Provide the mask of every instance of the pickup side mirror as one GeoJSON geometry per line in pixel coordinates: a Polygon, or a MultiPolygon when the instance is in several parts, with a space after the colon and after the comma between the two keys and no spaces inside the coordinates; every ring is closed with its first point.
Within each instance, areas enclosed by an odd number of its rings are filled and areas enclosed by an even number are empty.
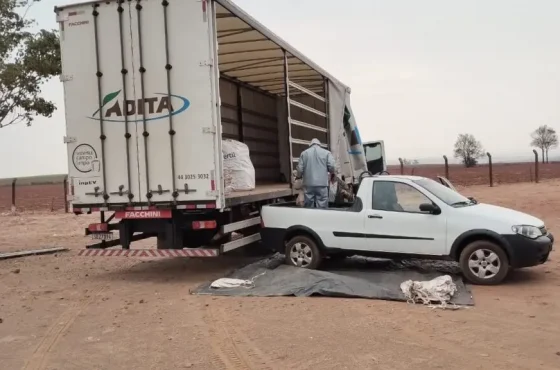
{"type": "Polygon", "coordinates": [[[469,201],[470,200],[475,204],[477,204],[478,203],[476,199],[473,197],[468,197],[469,201]]]}
{"type": "Polygon", "coordinates": [[[419,208],[421,212],[426,212],[432,214],[437,215],[441,213],[441,209],[436,205],[432,203],[422,203],[424,204],[420,204],[419,208]]]}

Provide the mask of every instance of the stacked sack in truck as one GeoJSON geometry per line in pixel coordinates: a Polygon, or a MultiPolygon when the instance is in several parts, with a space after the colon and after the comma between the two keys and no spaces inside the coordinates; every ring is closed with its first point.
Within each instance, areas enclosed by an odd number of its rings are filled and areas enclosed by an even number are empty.
{"type": "Polygon", "coordinates": [[[223,169],[226,193],[234,191],[246,191],[255,189],[255,170],[250,158],[248,146],[241,142],[229,139],[222,141],[223,169]]]}

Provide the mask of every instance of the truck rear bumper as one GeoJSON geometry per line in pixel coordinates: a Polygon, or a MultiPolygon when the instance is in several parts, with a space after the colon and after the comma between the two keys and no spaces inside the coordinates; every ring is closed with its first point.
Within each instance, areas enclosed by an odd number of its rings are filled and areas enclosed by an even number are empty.
{"type": "Polygon", "coordinates": [[[219,249],[207,249],[197,248],[195,249],[90,249],[80,250],[79,256],[98,257],[125,257],[148,258],[161,258],[184,257],[218,257],[220,253],[219,249]]]}
{"type": "Polygon", "coordinates": [[[280,253],[284,253],[285,245],[285,241],[286,229],[278,228],[271,228],[265,227],[260,230],[262,244],[267,247],[275,251],[280,253]]]}

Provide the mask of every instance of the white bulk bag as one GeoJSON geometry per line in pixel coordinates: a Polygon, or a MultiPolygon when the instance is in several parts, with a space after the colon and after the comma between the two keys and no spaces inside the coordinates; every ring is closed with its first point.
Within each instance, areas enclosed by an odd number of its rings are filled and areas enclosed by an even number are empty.
{"type": "Polygon", "coordinates": [[[443,275],[428,281],[414,281],[410,280],[403,282],[400,286],[401,290],[409,302],[414,303],[420,302],[424,304],[439,303],[440,307],[445,308],[453,296],[458,290],[450,275],[443,275]]]}
{"type": "Polygon", "coordinates": [[[222,141],[223,167],[226,192],[237,191],[246,191],[255,189],[255,170],[250,158],[248,146],[242,142],[228,139],[222,141]]]}

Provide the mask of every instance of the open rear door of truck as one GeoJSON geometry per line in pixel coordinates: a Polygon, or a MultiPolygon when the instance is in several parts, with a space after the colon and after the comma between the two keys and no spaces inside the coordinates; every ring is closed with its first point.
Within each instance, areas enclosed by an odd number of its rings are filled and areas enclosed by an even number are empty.
{"type": "Polygon", "coordinates": [[[387,171],[384,143],[383,141],[370,141],[363,143],[363,145],[367,167],[367,170],[373,174],[378,174],[387,171]]]}
{"type": "Polygon", "coordinates": [[[67,129],[69,168],[73,186],[73,205],[102,205],[125,204],[135,206],[163,203],[179,205],[204,203],[210,207],[221,207],[221,151],[220,144],[221,130],[218,124],[217,71],[215,64],[216,41],[210,4],[206,1],[160,0],[110,1],[57,8],[57,16],[60,26],[67,129]]]}

